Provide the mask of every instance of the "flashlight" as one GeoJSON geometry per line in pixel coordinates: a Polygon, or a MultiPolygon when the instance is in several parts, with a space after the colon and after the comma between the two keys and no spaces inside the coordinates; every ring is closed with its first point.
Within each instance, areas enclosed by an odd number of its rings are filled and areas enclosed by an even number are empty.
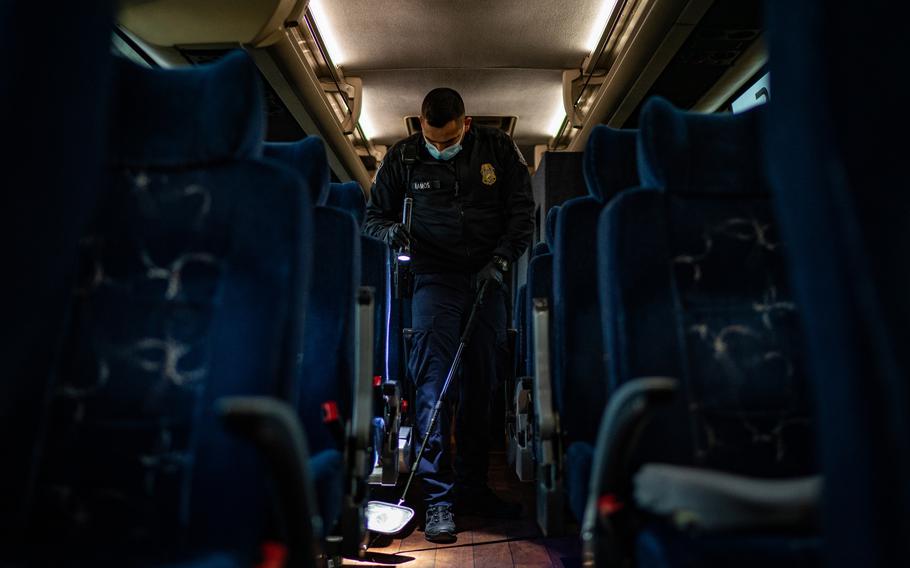
{"type": "MultiPolygon", "coordinates": [[[[405,197],[403,204],[402,222],[409,231],[411,227],[411,221],[413,202],[413,198],[409,197],[405,197]]],[[[396,253],[397,260],[403,263],[410,262],[411,256],[410,245],[399,249],[396,253]]]]}

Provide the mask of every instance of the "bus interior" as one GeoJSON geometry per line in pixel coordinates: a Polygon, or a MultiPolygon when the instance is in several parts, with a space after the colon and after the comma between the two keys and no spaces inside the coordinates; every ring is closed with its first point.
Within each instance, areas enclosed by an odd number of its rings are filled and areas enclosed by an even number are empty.
{"type": "Polygon", "coordinates": [[[906,7],[890,2],[742,0],[100,0],[89,3],[0,3],[0,43],[7,68],[0,82],[3,149],[4,371],[0,384],[0,566],[310,567],[369,566],[845,567],[906,565],[910,556],[910,350],[900,347],[910,332],[910,203],[899,136],[907,130],[899,81],[906,7]],[[395,142],[421,131],[420,101],[440,85],[460,92],[473,123],[505,131],[527,163],[535,201],[533,242],[507,273],[509,334],[491,410],[489,483],[496,493],[523,506],[519,520],[458,516],[456,542],[441,545],[424,539],[419,492],[408,495],[417,516],[394,535],[370,530],[365,512],[370,501],[397,503],[415,461],[415,388],[408,361],[413,336],[410,300],[399,291],[407,272],[387,244],[361,233],[373,182],[395,142]]]}

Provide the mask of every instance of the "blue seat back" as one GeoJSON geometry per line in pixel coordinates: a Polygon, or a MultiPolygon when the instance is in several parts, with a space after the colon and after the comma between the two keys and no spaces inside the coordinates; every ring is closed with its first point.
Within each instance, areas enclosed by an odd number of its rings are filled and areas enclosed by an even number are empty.
{"type": "Polygon", "coordinates": [[[306,180],[311,202],[314,206],[326,206],[330,193],[330,174],[323,141],[319,137],[311,136],[295,142],[273,142],[265,143],[263,149],[264,157],[274,160],[294,169],[306,180]]]}
{"type": "Polygon", "coordinates": [[[316,137],[307,137],[297,142],[265,144],[266,156],[296,169],[302,178],[318,185],[311,195],[315,208],[313,277],[310,292],[310,303],[305,327],[299,390],[294,396],[312,453],[339,447],[333,430],[324,423],[323,404],[331,402],[336,403],[342,419],[350,419],[353,405],[355,327],[355,295],[361,280],[361,240],[355,219],[348,212],[327,205],[330,188],[324,142],[316,137]]]}
{"type": "Polygon", "coordinates": [[[117,63],[111,136],[111,187],[81,245],[81,265],[71,322],[48,415],[47,438],[36,483],[35,530],[49,542],[62,543],[46,549],[67,559],[90,557],[100,564],[174,560],[191,550],[222,549],[252,562],[265,531],[267,474],[253,448],[224,432],[215,413],[214,400],[227,395],[283,395],[295,379],[310,265],[311,208],[304,188],[291,170],[259,162],[264,120],[262,95],[255,65],[240,51],[209,67],[172,71],[142,69],[122,60],[117,63]]]}
{"type": "Polygon", "coordinates": [[[318,252],[314,259],[314,278],[310,292],[311,302],[306,324],[302,384],[298,405],[312,452],[338,447],[332,431],[323,423],[322,404],[331,401],[336,402],[342,418],[350,419],[353,411],[353,393],[355,377],[354,357],[355,341],[355,295],[361,279],[361,246],[360,235],[353,218],[345,212],[331,207],[317,207],[315,214],[315,244],[318,252]]]}
{"type": "MultiPolygon", "coordinates": [[[[392,298],[391,281],[392,259],[389,247],[384,243],[372,237],[361,235],[362,257],[362,285],[373,288],[375,293],[374,364],[373,375],[388,380],[393,372],[390,361],[398,351],[401,340],[400,329],[390,326],[392,298]]],[[[342,183],[332,183],[326,204],[349,212],[356,219],[358,227],[362,225],[365,215],[366,200],[360,186],[356,181],[342,183]]]]}
{"type": "Polygon", "coordinates": [[[373,376],[380,376],[384,379],[389,377],[390,370],[387,366],[388,354],[391,347],[388,343],[393,338],[400,336],[400,330],[389,330],[389,311],[391,303],[391,256],[389,247],[382,241],[362,234],[360,238],[361,243],[362,259],[361,267],[362,273],[361,281],[362,285],[373,288],[375,292],[375,316],[374,321],[373,376]]]}
{"type": "MultiPolygon", "coordinates": [[[[557,216],[560,206],[557,205],[550,208],[547,212],[545,220],[545,233],[544,235],[545,239],[544,243],[548,248],[546,252],[550,252],[555,243],[556,227],[557,216]]],[[[545,252],[542,249],[541,252],[545,252]]]]}
{"type": "Polygon", "coordinates": [[[325,204],[334,207],[347,211],[352,214],[357,222],[358,226],[362,225],[365,214],[366,203],[363,192],[356,180],[344,183],[331,183],[327,199],[325,204]]]}
{"type": "MultiPolygon", "coordinates": [[[[542,254],[547,254],[551,252],[550,247],[546,242],[541,242],[534,245],[531,251],[530,257],[532,258],[538,256],[542,254]]],[[[555,220],[555,213],[553,217],[555,220]]]]}
{"type": "Polygon", "coordinates": [[[525,344],[525,355],[527,375],[533,376],[535,372],[535,356],[533,327],[533,299],[538,298],[543,298],[547,300],[552,311],[552,256],[550,248],[555,239],[556,218],[560,205],[550,207],[546,215],[545,222],[545,242],[537,243],[532,251],[528,266],[526,285],[526,296],[523,307],[526,329],[524,340],[525,344]]]}
{"type": "MultiPolygon", "coordinates": [[[[385,243],[365,235],[361,235],[362,266],[362,285],[373,288],[375,292],[374,350],[373,376],[389,377],[389,370],[386,364],[390,347],[387,343],[391,337],[400,337],[398,330],[390,330],[388,325],[391,294],[390,264],[391,258],[389,247],[385,243]]],[[[363,192],[357,182],[331,183],[326,205],[346,211],[352,215],[360,228],[364,220],[366,203],[363,192]]]]}
{"type": "Polygon", "coordinates": [[[642,113],[637,157],[643,187],[619,194],[602,213],[599,227],[601,298],[612,390],[633,378],[652,375],[677,377],[681,382],[676,400],[649,425],[639,445],[639,459],[704,466],[752,475],[773,476],[805,474],[813,470],[806,387],[796,307],[791,298],[782,251],[758,154],[758,112],[729,117],[678,112],[662,99],[652,99],[642,113]]]}
{"type": "Polygon", "coordinates": [[[910,207],[903,145],[894,141],[909,129],[903,94],[884,69],[904,67],[908,54],[904,28],[906,9],[882,0],[864,3],[860,11],[847,3],[812,0],[791,4],[765,3],[770,67],[774,82],[766,125],[765,155],[792,273],[795,295],[803,312],[815,405],[819,414],[820,462],[825,481],[823,519],[826,566],[889,565],[907,562],[910,532],[910,356],[906,348],[910,322],[910,269],[906,260],[910,233],[910,207]]]}
{"type": "Polygon", "coordinates": [[[596,262],[596,238],[598,217],[605,204],[621,190],[636,185],[638,181],[635,159],[636,132],[599,126],[592,131],[584,156],[584,170],[589,196],[571,199],[562,204],[557,214],[553,260],[553,354],[554,400],[561,419],[561,427],[568,441],[580,440],[594,441],[598,427],[598,419],[606,404],[607,392],[605,353],[603,349],[597,277],[592,268],[596,262]]]}
{"type": "MultiPolygon", "coordinates": [[[[516,351],[517,366],[516,370],[519,376],[527,376],[532,374],[530,360],[533,356],[534,351],[530,334],[530,326],[532,322],[528,315],[532,313],[533,306],[532,302],[534,296],[529,295],[529,291],[535,290],[540,293],[545,293],[547,300],[552,300],[551,293],[551,284],[550,280],[543,288],[540,280],[543,276],[541,265],[536,268],[537,273],[534,277],[539,283],[533,287],[529,284],[532,279],[531,270],[531,264],[535,258],[544,255],[549,255],[551,251],[549,243],[554,239],[556,216],[560,206],[553,206],[546,214],[544,229],[544,240],[535,244],[530,251],[525,283],[521,285],[516,297],[515,308],[515,323],[518,333],[516,351]]],[[[551,261],[547,261],[547,271],[550,271],[551,261]]]]}
{"type": "Polygon", "coordinates": [[[73,285],[78,255],[78,243],[107,184],[104,166],[109,100],[110,68],[110,30],[113,23],[111,3],[99,2],[90,11],[77,4],[56,6],[54,18],[47,18],[47,7],[33,2],[5,2],[0,9],[0,48],[10,55],[28,44],[28,55],[8,56],[0,86],[0,123],[9,142],[3,152],[2,212],[3,218],[2,256],[9,267],[15,267],[13,276],[3,279],[0,304],[5,324],[0,352],[4,370],[0,388],[0,512],[0,565],[21,532],[30,494],[29,483],[40,430],[41,409],[48,392],[73,285]],[[47,33],[58,37],[78,28],[80,40],[62,50],[57,42],[34,41],[34,27],[22,23],[39,21],[47,33]]]}

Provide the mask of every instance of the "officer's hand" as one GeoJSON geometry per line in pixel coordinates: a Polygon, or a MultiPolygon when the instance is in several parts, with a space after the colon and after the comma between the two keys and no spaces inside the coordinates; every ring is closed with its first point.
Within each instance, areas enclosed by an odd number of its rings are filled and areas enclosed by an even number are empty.
{"type": "Polygon", "coordinates": [[[397,223],[388,228],[384,241],[391,247],[396,250],[410,247],[412,238],[408,229],[403,223],[397,223]]]}
{"type": "Polygon", "coordinates": [[[488,264],[481,269],[476,275],[475,280],[475,290],[480,288],[481,285],[486,281],[492,281],[496,283],[496,285],[501,287],[503,284],[504,274],[495,261],[491,260],[488,264]]]}

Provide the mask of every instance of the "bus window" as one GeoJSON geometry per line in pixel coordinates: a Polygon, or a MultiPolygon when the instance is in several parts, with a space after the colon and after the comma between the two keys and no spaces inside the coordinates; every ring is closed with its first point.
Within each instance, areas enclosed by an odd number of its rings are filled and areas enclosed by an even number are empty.
{"type": "Polygon", "coordinates": [[[744,92],[731,103],[733,113],[739,113],[751,108],[765,103],[769,100],[770,92],[770,73],[766,73],[761,77],[755,83],[744,92]]]}

